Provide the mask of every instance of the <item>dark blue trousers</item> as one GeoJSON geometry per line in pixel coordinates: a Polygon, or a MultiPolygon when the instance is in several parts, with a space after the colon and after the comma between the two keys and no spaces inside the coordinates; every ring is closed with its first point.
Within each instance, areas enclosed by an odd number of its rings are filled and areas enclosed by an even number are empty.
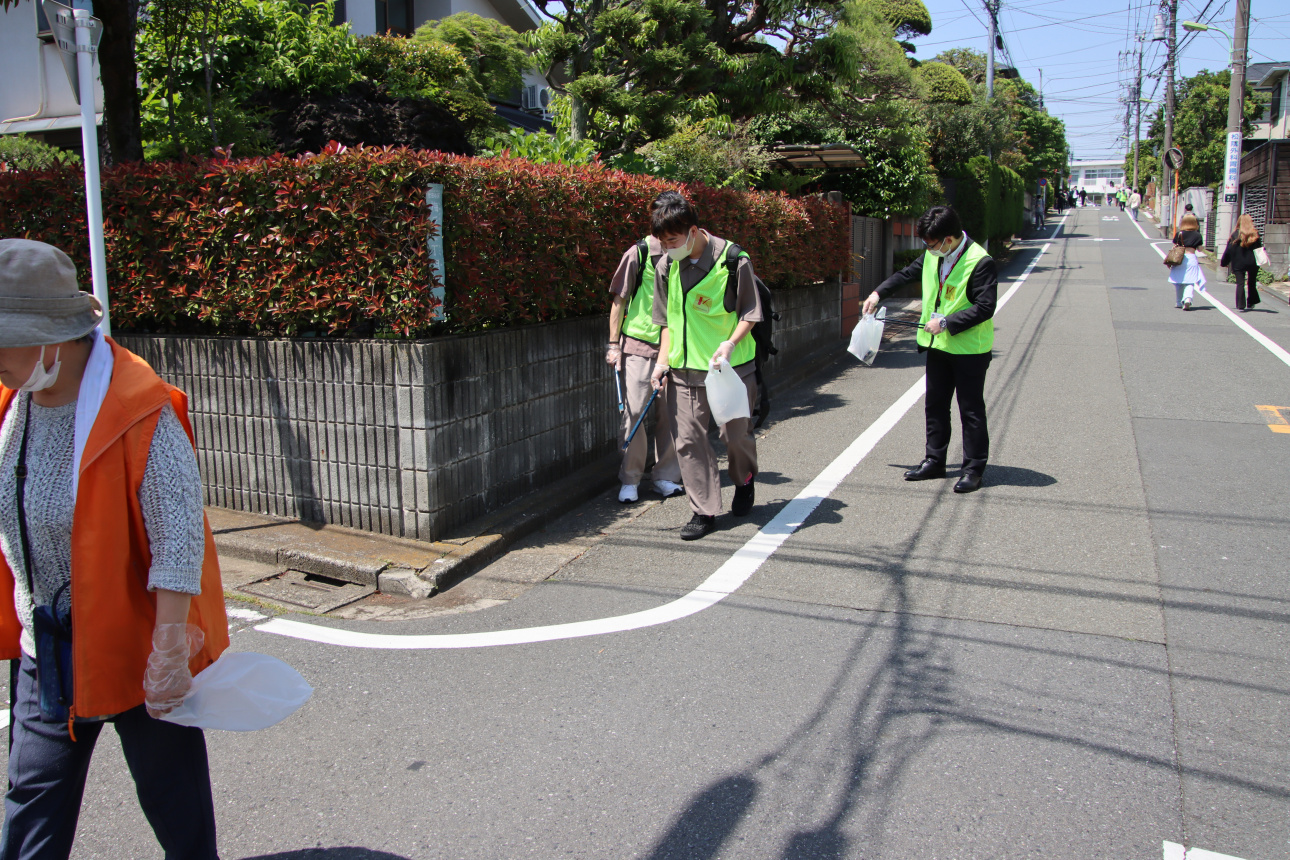
{"type": "MultiPolygon", "coordinates": [[[[40,719],[34,660],[24,655],[17,669],[12,698],[9,786],[5,799],[5,816],[0,841],[0,860],[67,860],[71,851],[91,756],[104,722],[76,723],[76,742],[71,741],[66,724],[43,723],[40,719]]],[[[165,853],[166,860],[217,860],[215,823],[207,754],[203,731],[150,718],[142,705],[107,720],[114,724],[144,813],[165,853]]]]}

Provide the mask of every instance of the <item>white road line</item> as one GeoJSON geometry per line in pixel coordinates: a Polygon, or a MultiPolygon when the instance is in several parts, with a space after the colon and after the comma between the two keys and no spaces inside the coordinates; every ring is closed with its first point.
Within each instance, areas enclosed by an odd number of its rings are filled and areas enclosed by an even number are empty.
{"type": "Polygon", "coordinates": [[[1241,860],[1241,858],[1197,848],[1185,849],[1182,845],[1165,840],[1163,844],[1163,860],[1241,860]]]}
{"type": "MultiPolygon", "coordinates": [[[[477,648],[534,643],[622,632],[672,622],[707,609],[735,592],[808,518],[925,393],[925,375],[914,384],[751,539],[699,586],[678,600],[651,609],[625,615],[546,626],[462,634],[399,635],[352,631],[278,618],[257,626],[256,630],[327,644],[359,648],[416,650],[477,648]]],[[[998,303],[996,313],[1013,297],[1051,245],[1047,242],[998,303]]]]}
{"type": "Polygon", "coordinates": [[[10,709],[0,709],[0,728],[4,728],[8,726],[10,721],[10,709]]]}
{"type": "Polygon", "coordinates": [[[254,610],[231,606],[226,606],[226,613],[229,618],[252,622],[262,620],[270,616],[254,610]]]}
{"type": "MultiPolygon", "coordinates": [[[[1233,323],[1284,363],[1290,367],[1290,353],[1253,327],[1238,316],[1222,302],[1211,294],[1208,288],[1203,291],[1198,291],[1209,303],[1217,308],[1233,323]]],[[[1166,252],[1160,249],[1159,244],[1168,244],[1172,246],[1171,242],[1157,242],[1149,239],[1144,232],[1144,237],[1151,241],[1151,247],[1164,259],[1166,252]]],[[[1142,232],[1140,225],[1138,230],[1142,232]]]]}

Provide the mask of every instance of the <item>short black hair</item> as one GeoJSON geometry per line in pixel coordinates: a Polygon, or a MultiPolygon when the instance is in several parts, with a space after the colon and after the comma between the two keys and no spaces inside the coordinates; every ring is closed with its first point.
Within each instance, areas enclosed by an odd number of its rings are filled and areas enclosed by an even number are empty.
{"type": "Polygon", "coordinates": [[[658,238],[668,235],[676,235],[688,233],[690,227],[697,227],[699,223],[697,210],[690,202],[677,192],[664,192],[656,202],[651,214],[651,233],[658,238]],[[661,202],[662,198],[669,195],[675,195],[661,202]]]}
{"type": "Polygon", "coordinates": [[[925,241],[937,241],[952,236],[957,237],[963,233],[962,221],[956,211],[951,206],[936,206],[929,209],[920,216],[916,223],[917,236],[925,241]]]}
{"type": "Polygon", "coordinates": [[[680,193],[674,190],[669,190],[663,192],[656,197],[651,205],[651,211],[657,210],[662,206],[679,202],[684,204],[685,200],[680,193]]]}

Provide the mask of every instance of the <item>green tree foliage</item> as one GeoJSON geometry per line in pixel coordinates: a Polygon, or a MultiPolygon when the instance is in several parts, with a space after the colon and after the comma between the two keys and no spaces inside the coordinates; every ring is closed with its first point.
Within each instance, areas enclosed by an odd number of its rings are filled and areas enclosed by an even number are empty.
{"type": "Polygon", "coordinates": [[[920,65],[917,70],[917,76],[924,89],[924,98],[928,103],[941,104],[965,105],[973,102],[973,93],[963,75],[955,67],[939,62],[928,62],[920,65]]]}
{"type": "Polygon", "coordinates": [[[413,45],[450,45],[459,53],[486,94],[502,100],[512,100],[523,83],[523,73],[533,65],[520,34],[503,23],[471,13],[458,13],[438,21],[427,23],[418,28],[412,39],[413,45]]]}
{"type": "Polygon", "coordinates": [[[2,135],[0,139],[0,173],[10,170],[46,170],[66,164],[79,164],[81,159],[74,153],[54,147],[24,135],[2,135]]]}
{"type": "Polygon", "coordinates": [[[935,57],[934,61],[946,64],[957,69],[970,84],[984,84],[986,80],[987,60],[985,53],[969,48],[953,48],[942,52],[935,57]]]}
{"type": "Polygon", "coordinates": [[[511,128],[506,132],[492,135],[485,142],[484,149],[480,154],[489,157],[508,157],[538,164],[588,165],[597,161],[599,156],[595,144],[589,140],[573,140],[566,132],[558,131],[554,134],[544,132],[530,133],[518,128],[511,128]]]}
{"type": "Polygon", "coordinates": [[[905,39],[921,35],[929,35],[932,31],[932,18],[922,0],[872,0],[872,6],[894,27],[896,36],[905,39]]]}
{"type": "Polygon", "coordinates": [[[491,129],[498,120],[478,76],[455,46],[444,41],[388,36],[370,36],[358,39],[357,73],[369,81],[378,82],[393,97],[426,99],[443,105],[471,131],[491,129]]]}
{"type": "Polygon", "coordinates": [[[730,124],[714,120],[706,120],[691,125],[667,138],[652,142],[638,150],[636,156],[645,166],[645,172],[683,182],[699,182],[711,187],[744,190],[752,189],[771,168],[771,155],[752,133],[747,123],[730,124]]]}
{"type": "Polygon", "coordinates": [[[715,106],[710,97],[717,79],[716,70],[728,66],[728,59],[707,36],[711,15],[695,0],[568,0],[560,10],[549,9],[544,0],[538,6],[553,20],[529,36],[537,67],[569,82],[555,87],[570,98],[570,131],[575,139],[595,139],[606,154],[633,150],[644,143],[674,134],[689,120],[713,115],[715,106]]]}
{"type": "MultiPolygon", "coordinates": [[[[1231,81],[1230,70],[1223,70],[1216,73],[1203,70],[1196,75],[1181,81],[1176,92],[1173,134],[1173,144],[1184,151],[1184,166],[1180,175],[1180,187],[1209,186],[1216,188],[1223,181],[1228,104],[1231,81]]],[[[1243,133],[1249,135],[1253,121],[1259,117],[1266,103],[1267,95],[1258,93],[1247,83],[1244,104],[1243,133]]],[[[1148,143],[1141,152],[1163,152],[1164,114],[1162,106],[1157,108],[1148,131],[1148,143]]],[[[1158,160],[1144,157],[1140,152],[1139,172],[1141,185],[1158,178],[1160,167],[1158,160]]]]}

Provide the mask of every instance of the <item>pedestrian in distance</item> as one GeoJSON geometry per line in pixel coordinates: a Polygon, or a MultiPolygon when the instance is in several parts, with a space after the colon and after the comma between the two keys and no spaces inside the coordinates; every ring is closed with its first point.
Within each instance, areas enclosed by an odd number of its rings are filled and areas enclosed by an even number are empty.
{"type": "Polygon", "coordinates": [[[1235,302],[1239,312],[1245,313],[1261,301],[1257,286],[1259,268],[1256,252],[1264,247],[1260,235],[1249,213],[1244,213],[1238,218],[1236,230],[1230,236],[1220,261],[1220,265],[1228,267],[1235,276],[1235,302]]]}
{"type": "Polygon", "coordinates": [[[911,264],[884,281],[864,302],[863,313],[872,314],[880,301],[908,283],[921,284],[922,314],[917,339],[919,352],[927,352],[925,412],[926,432],[925,459],[903,475],[908,482],[945,477],[948,448],[951,440],[950,401],[956,396],[964,435],[962,472],[953,489],[957,493],[970,493],[980,488],[988,461],[989,443],[984,388],[994,338],[993,317],[997,302],[997,267],[991,255],[964,233],[959,215],[948,205],[930,208],[917,220],[917,232],[927,250],[911,264]]]}
{"type": "Polygon", "coordinates": [[[1174,285],[1176,293],[1176,306],[1190,312],[1195,290],[1204,288],[1205,280],[1196,251],[1203,247],[1203,237],[1199,230],[1199,223],[1194,214],[1187,213],[1180,219],[1180,229],[1173,238],[1174,246],[1183,248],[1182,261],[1170,268],[1169,280],[1174,285]]]}
{"type": "Polygon", "coordinates": [[[1129,196],[1127,203],[1131,216],[1135,222],[1139,220],[1139,210],[1141,206],[1142,198],[1136,187],[1129,196]]]}
{"type": "Polygon", "coordinates": [[[1082,208],[1087,205],[1087,194],[1086,189],[1080,187],[1078,194],[1079,194],[1080,206],[1082,208]]]}
{"type": "MultiPolygon", "coordinates": [[[[679,194],[651,212],[651,231],[666,252],[656,271],[653,319],[660,328],[660,355],[651,376],[653,387],[667,398],[682,479],[693,517],[680,531],[682,540],[696,540],[710,533],[722,508],[717,458],[707,435],[711,416],[705,384],[706,373],[727,360],[746,388],[751,415],[756,401],[754,324],[764,319],[752,262],[746,253],[738,250],[731,278],[731,243],[701,228],[697,209],[679,194]]],[[[759,468],[752,418],[735,418],[719,429],[728,451],[728,473],[735,488],[731,511],[736,518],[750,514],[755,501],[755,477],[759,468]]]]}
{"type": "Polygon", "coordinates": [[[1128,195],[1126,189],[1122,186],[1118,191],[1116,197],[1120,212],[1125,211],[1128,195]]]}
{"type": "Polygon", "coordinates": [[[182,702],[194,675],[213,663],[230,642],[218,561],[202,505],[202,491],[184,394],[163,382],[146,362],[101,334],[102,309],[97,300],[78,289],[74,263],[61,251],[44,243],[20,239],[0,239],[0,633],[0,656],[11,661],[9,781],[0,851],[2,860],[65,860],[71,851],[92,752],[104,723],[113,723],[145,814],[168,859],[217,859],[215,822],[206,747],[202,730],[157,719],[182,702]]]}
{"type": "MultiPolygon", "coordinates": [[[[656,237],[647,236],[626,250],[608,288],[613,297],[609,322],[609,338],[605,361],[621,375],[623,418],[623,440],[635,428],[651,398],[651,378],[659,353],[660,327],[653,320],[655,273],[664,252],[656,237]]],[[[654,434],[652,478],[654,489],[665,498],[682,493],[681,476],[672,434],[671,415],[665,399],[654,398],[657,402],[657,421],[654,434]]],[[[644,428],[637,431],[624,450],[619,472],[620,489],[618,498],[621,503],[636,502],[649,451],[644,428]]],[[[663,203],[681,197],[675,192],[665,192],[652,203],[654,210],[663,203]]]]}

